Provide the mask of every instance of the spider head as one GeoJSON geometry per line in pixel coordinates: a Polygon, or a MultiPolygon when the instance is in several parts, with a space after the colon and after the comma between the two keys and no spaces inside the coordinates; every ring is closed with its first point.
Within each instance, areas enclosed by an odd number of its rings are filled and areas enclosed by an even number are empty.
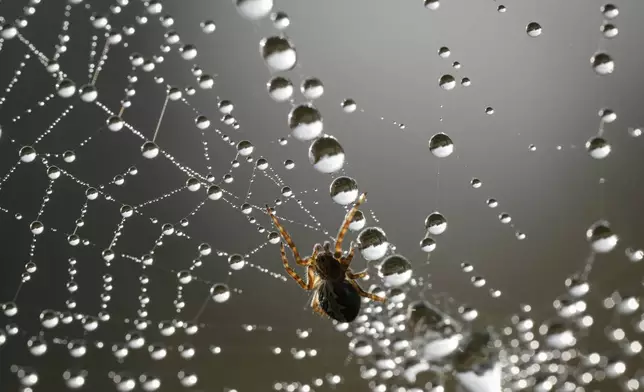
{"type": "Polygon", "coordinates": [[[332,249],[331,244],[329,241],[325,241],[323,245],[323,248],[326,254],[327,252],[328,254],[332,253],[332,249]]]}

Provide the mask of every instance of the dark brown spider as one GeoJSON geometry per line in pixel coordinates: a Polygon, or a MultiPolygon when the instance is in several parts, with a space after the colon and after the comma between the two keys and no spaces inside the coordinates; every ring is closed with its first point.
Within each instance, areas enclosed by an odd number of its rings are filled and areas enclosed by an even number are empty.
{"type": "Polygon", "coordinates": [[[280,247],[283,265],[287,273],[304,289],[308,291],[315,290],[311,306],[316,313],[328,316],[340,322],[352,322],[357,316],[360,309],[360,297],[365,297],[375,301],[384,302],[385,299],[362,289],[355,280],[367,276],[367,270],[356,273],[349,268],[355,252],[355,248],[352,242],[347,255],[343,257],[342,244],[350,223],[360,204],[364,202],[367,194],[363,193],[356,202],[354,206],[347,214],[335,239],[335,247],[332,251],[330,242],[314,245],[312,256],[302,259],[292,239],[280,223],[270,207],[266,205],[267,211],[276,227],[291,250],[298,265],[307,267],[307,278],[305,282],[289,265],[283,242],[280,247]]]}

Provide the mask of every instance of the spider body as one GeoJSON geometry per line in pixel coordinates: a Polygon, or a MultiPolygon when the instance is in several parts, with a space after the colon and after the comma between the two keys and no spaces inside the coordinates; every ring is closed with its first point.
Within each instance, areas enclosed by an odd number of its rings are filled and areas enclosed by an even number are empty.
{"type": "Polygon", "coordinates": [[[366,198],[366,194],[363,193],[353,207],[347,214],[335,240],[335,244],[333,248],[330,242],[325,242],[324,245],[316,244],[310,257],[302,258],[292,239],[280,223],[270,207],[266,206],[268,213],[277,229],[293,253],[296,263],[307,268],[306,281],[299,276],[288,263],[283,241],[280,246],[283,265],[286,271],[304,290],[315,291],[312,299],[311,306],[316,313],[327,316],[341,322],[351,322],[356,318],[360,310],[360,296],[384,303],[385,299],[363,290],[355,280],[367,276],[367,271],[355,273],[351,270],[350,265],[354,256],[355,248],[352,243],[348,253],[343,255],[342,242],[355,213],[360,205],[366,198]]]}

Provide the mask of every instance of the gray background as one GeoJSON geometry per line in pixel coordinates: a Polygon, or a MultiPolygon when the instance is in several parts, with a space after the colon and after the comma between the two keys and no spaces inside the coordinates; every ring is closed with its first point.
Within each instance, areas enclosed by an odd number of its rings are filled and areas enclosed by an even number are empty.
{"type": "MultiPolygon", "coordinates": [[[[300,65],[288,75],[297,86],[308,75],[322,79],[326,94],[315,103],[324,115],[325,132],[338,137],[347,154],[347,171],[370,196],[363,210],[373,212],[392,243],[414,263],[416,276],[428,277],[434,288],[425,295],[447,292],[457,304],[472,304],[483,313],[481,323],[496,322],[518,310],[520,303],[531,303],[539,320],[551,317],[551,300],[564,292],[563,279],[582,268],[589,253],[584,231],[597,219],[608,219],[621,240],[615,252],[599,257],[591,275],[594,303],[617,288],[636,293],[642,271],[625,259],[624,247],[641,245],[644,226],[641,209],[642,140],[629,137],[627,128],[644,124],[641,45],[644,2],[617,0],[619,37],[601,41],[601,1],[508,1],[506,14],[497,13],[498,1],[444,1],[436,12],[425,9],[421,2],[280,0],[275,7],[292,17],[286,33],[296,44],[300,65]],[[598,132],[598,109],[613,108],[619,119],[605,128],[614,152],[603,163],[590,159],[583,143],[598,132]],[[427,213],[439,209],[450,223],[428,265],[418,245],[427,213]],[[436,132],[446,132],[455,142],[455,153],[442,161],[428,153],[427,140],[436,132]],[[599,47],[609,52],[617,64],[613,75],[599,77],[592,71],[588,59],[599,47]],[[441,91],[436,80],[445,73],[472,79],[472,87],[441,91]],[[489,283],[484,289],[475,289],[458,265],[468,260],[489,283]],[[500,212],[511,213],[515,227],[528,235],[525,241],[516,240],[513,229],[497,221],[500,212]],[[528,38],[524,27],[533,20],[541,24],[544,33],[539,38],[528,38]],[[360,111],[344,114],[339,105],[346,97],[355,99],[360,111]],[[493,301],[486,291],[491,287],[504,291],[502,297],[493,301]],[[452,50],[449,60],[436,55],[442,45],[452,50]],[[501,204],[495,211],[484,204],[492,196],[501,204]],[[469,186],[472,176],[483,180],[480,190],[469,186]],[[451,62],[460,61],[462,68],[454,71],[451,62]],[[487,106],[494,107],[494,115],[484,114],[487,106]]],[[[25,339],[39,332],[37,317],[42,309],[65,309],[68,257],[78,258],[78,312],[97,313],[102,274],[107,272],[100,257],[120,219],[119,204],[102,200],[91,203],[82,234],[96,245],[72,249],[64,242],[84,202],[84,188],[66,178],[58,181],[41,221],[59,231],[40,235],[34,260],[40,269],[20,291],[18,324],[26,329],[0,352],[3,385],[16,385],[5,364],[31,365],[40,372],[42,385],[53,391],[62,389],[61,374],[69,366],[89,369],[93,390],[111,390],[105,374],[111,370],[156,373],[172,391],[178,369],[192,369],[202,377],[198,388],[215,391],[225,386],[242,390],[268,390],[274,381],[307,381],[331,372],[345,376],[344,390],[364,390],[354,361],[345,366],[347,338],[306,309],[309,297],[290,280],[284,283],[249,266],[229,277],[225,257],[209,256],[198,274],[205,282],[226,281],[241,292],[225,304],[209,304],[199,321],[208,325],[196,337],[161,338],[153,327],[146,335],[148,342],[163,341],[172,347],[189,341],[199,348],[196,358],[186,363],[173,351],[165,361],[151,362],[143,350],[116,364],[108,350],[92,350],[85,359],[72,363],[63,346],[52,348],[43,358],[33,359],[24,348],[25,339]],[[295,361],[287,351],[292,347],[318,349],[318,358],[295,361]],[[242,324],[272,326],[272,331],[244,332],[242,324]],[[308,341],[296,338],[297,328],[313,330],[308,341]],[[210,343],[222,346],[222,354],[213,357],[206,348],[210,343]],[[277,345],[286,352],[276,358],[269,350],[277,345]]],[[[215,90],[200,90],[188,100],[214,123],[206,132],[212,171],[219,181],[236,155],[212,130],[217,127],[236,141],[248,139],[256,146],[255,158],[263,155],[324,227],[334,233],[345,213],[327,197],[331,177],[314,172],[307,159],[308,144],[292,140],[283,147],[275,141],[288,135],[287,116],[290,106],[271,101],[264,87],[270,76],[257,50],[261,37],[276,34],[269,21],[250,22],[241,18],[230,1],[192,0],[188,2],[165,1],[164,12],[173,15],[182,42],[195,44],[200,53],[194,62],[182,60],[175,46],[153,73],[138,72],[137,94],[123,118],[151,139],[163,103],[165,84],[155,84],[151,77],[161,74],[173,86],[198,85],[189,70],[193,62],[217,77],[215,90]],[[237,131],[218,122],[217,97],[232,100],[241,129],[237,131]],[[198,25],[204,19],[215,20],[217,32],[205,36],[198,25]],[[280,162],[293,158],[297,168],[286,172],[280,162]]],[[[58,98],[13,124],[11,119],[54,91],[54,81],[33,58],[0,111],[0,175],[4,176],[16,161],[18,148],[32,143],[71,102],[77,107],[38,147],[39,153],[59,153],[96,134],[71,165],[52,157],[50,161],[92,185],[105,184],[134,164],[140,172],[123,187],[107,186],[106,190],[120,202],[135,205],[181,187],[188,177],[161,156],[150,162],[139,155],[142,140],[126,132],[114,133],[101,129],[107,115],[94,105],[58,98]]],[[[150,271],[150,320],[172,319],[176,283],[175,272],[189,267],[200,241],[230,253],[247,253],[265,241],[244,216],[223,201],[208,201],[186,228],[193,241],[170,237],[157,253],[157,267],[150,271]]],[[[11,212],[2,216],[2,301],[9,301],[16,291],[31,239],[27,225],[36,217],[47,183],[43,164],[21,165],[0,190],[0,205],[11,212]],[[11,217],[17,211],[25,216],[20,222],[11,217]]],[[[160,223],[179,221],[203,199],[204,193],[183,192],[139,210],[144,215],[127,222],[116,251],[137,256],[147,253],[160,233],[160,223]]],[[[130,67],[127,57],[136,50],[148,58],[160,51],[164,30],[154,16],[128,40],[129,48],[113,48],[97,83],[100,101],[117,112],[130,67]]],[[[194,126],[195,113],[180,103],[170,102],[157,141],[160,147],[203,175],[208,173],[199,132],[194,126]]],[[[136,317],[139,265],[120,258],[113,263],[112,321],[85,339],[119,342],[131,327],[121,321],[136,317]]],[[[80,88],[87,78],[92,12],[107,12],[111,2],[88,1],[92,9],[73,8],[68,49],[59,63],[80,88]]],[[[50,57],[62,22],[64,0],[41,3],[22,34],[50,57]]],[[[303,253],[326,237],[321,233],[301,227],[311,219],[291,201],[279,211],[297,223],[286,224],[303,253]]],[[[5,42],[0,57],[0,86],[7,86],[26,49],[18,40],[5,42]]],[[[260,207],[280,197],[279,188],[259,174],[252,187],[251,203],[260,207]]],[[[196,315],[210,286],[202,281],[185,287],[186,320],[196,315]]],[[[266,246],[249,261],[273,272],[282,273],[278,247],[266,246]]],[[[243,198],[253,166],[243,161],[227,190],[243,198]]],[[[110,21],[115,27],[130,24],[145,11],[141,2],[135,1],[110,21]]],[[[11,21],[21,14],[22,3],[4,0],[0,5],[0,15],[11,21]]],[[[78,324],[46,333],[46,337],[84,337],[78,324]]],[[[252,213],[264,227],[271,227],[267,217],[258,210],[252,213]]]]}

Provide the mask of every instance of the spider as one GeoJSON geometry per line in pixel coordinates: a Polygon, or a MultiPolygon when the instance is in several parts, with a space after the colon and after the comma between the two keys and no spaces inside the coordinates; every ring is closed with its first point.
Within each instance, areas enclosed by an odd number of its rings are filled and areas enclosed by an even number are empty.
{"type": "Polygon", "coordinates": [[[347,255],[343,257],[342,244],[350,223],[360,204],[364,202],[367,194],[363,193],[346,216],[335,239],[335,246],[333,250],[331,243],[327,241],[322,245],[318,243],[314,246],[312,255],[303,259],[300,255],[291,237],[280,223],[270,207],[266,205],[267,211],[276,227],[291,250],[298,265],[307,267],[307,277],[306,281],[299,276],[289,264],[285,251],[284,242],[280,244],[282,262],[286,271],[305,291],[315,290],[311,303],[311,307],[316,313],[327,316],[339,322],[351,322],[357,317],[361,305],[360,296],[383,303],[385,299],[362,289],[355,280],[367,276],[367,270],[356,273],[349,268],[354,255],[355,249],[352,241],[347,255]]]}

